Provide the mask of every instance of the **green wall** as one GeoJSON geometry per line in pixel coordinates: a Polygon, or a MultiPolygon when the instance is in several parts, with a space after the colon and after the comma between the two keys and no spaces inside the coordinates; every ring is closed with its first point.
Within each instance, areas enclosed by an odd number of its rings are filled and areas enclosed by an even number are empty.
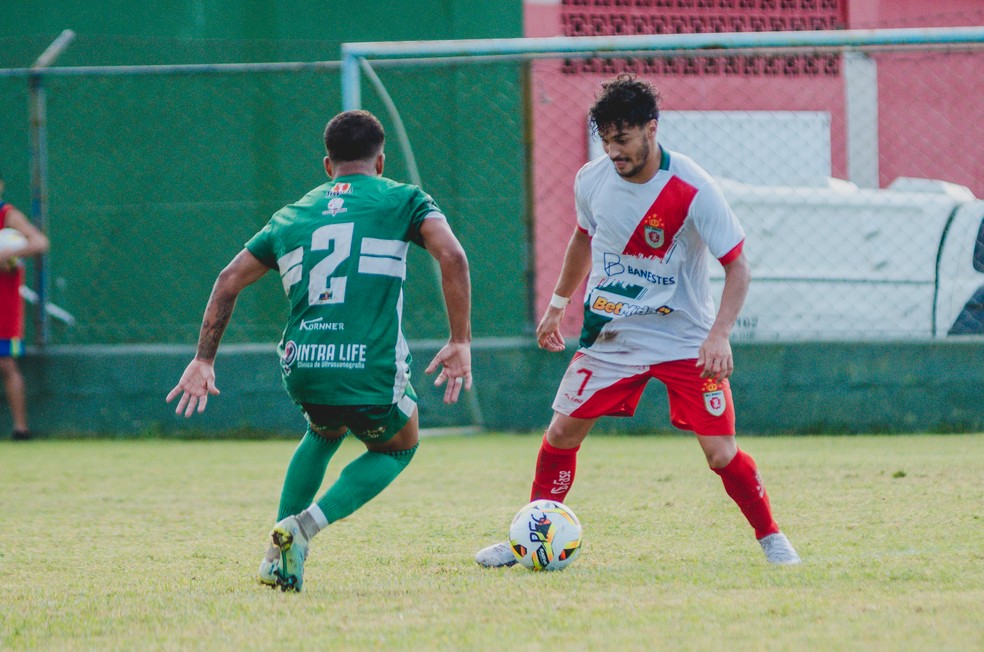
{"type": "MultiPolygon", "coordinates": [[[[772,345],[735,345],[737,371],[732,383],[736,403],[739,434],[830,433],[896,433],[984,431],[984,411],[980,389],[984,381],[984,349],[979,342],[948,341],[944,343],[860,345],[843,343],[772,345]]],[[[273,345],[226,347],[217,357],[217,384],[222,394],[209,400],[207,411],[188,420],[176,416],[164,398],[193,354],[192,347],[65,347],[29,356],[21,362],[28,382],[32,426],[45,436],[153,435],[186,437],[207,434],[298,436],[305,425],[282,388],[273,345]]],[[[548,425],[553,394],[571,356],[546,353],[527,341],[476,343],[473,356],[476,396],[486,429],[536,432],[548,425]]],[[[416,343],[414,350],[413,383],[418,392],[422,428],[465,427],[473,422],[468,399],[447,407],[423,370],[437,349],[432,343],[416,343]]],[[[634,418],[601,419],[595,432],[670,432],[665,392],[657,381],[651,383],[634,418]]],[[[0,405],[0,424],[10,424],[5,405],[0,405]]]]}
{"type": "MultiPolygon", "coordinates": [[[[205,301],[217,273],[274,211],[327,180],[321,167],[323,125],[341,108],[339,71],[325,69],[272,73],[46,76],[49,164],[50,300],[77,317],[72,329],[52,321],[50,344],[186,344],[195,342],[205,301]]],[[[29,1],[5,3],[0,13],[0,67],[28,67],[63,28],[75,30],[77,36],[56,63],[57,67],[340,60],[341,42],[521,36],[522,4],[427,0],[389,3],[239,1],[147,3],[110,2],[58,3],[29,1]]],[[[531,317],[525,310],[503,310],[513,296],[526,296],[527,233],[521,97],[515,92],[520,72],[516,65],[486,66],[479,79],[467,69],[379,71],[407,129],[423,186],[442,206],[471,257],[475,302],[473,332],[483,336],[516,335],[528,327],[531,317]],[[514,244],[507,255],[498,255],[503,242],[514,244]]],[[[28,212],[30,200],[28,97],[25,77],[0,77],[0,168],[7,178],[6,199],[28,212]]],[[[273,273],[243,295],[225,343],[271,342],[280,337],[286,301],[273,273]]],[[[419,250],[410,255],[405,319],[409,338],[435,338],[447,335],[439,288],[427,255],[419,250]]],[[[386,175],[401,181],[411,181],[394,122],[373,87],[363,85],[365,106],[381,117],[388,134],[386,175]]]]}

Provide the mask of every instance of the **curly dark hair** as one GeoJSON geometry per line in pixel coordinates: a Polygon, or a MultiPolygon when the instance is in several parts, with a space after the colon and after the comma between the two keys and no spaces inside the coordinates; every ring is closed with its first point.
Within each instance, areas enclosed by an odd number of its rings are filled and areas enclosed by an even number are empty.
{"type": "Polygon", "coordinates": [[[644,125],[650,121],[659,119],[659,105],[661,97],[658,91],[649,83],[638,79],[630,73],[622,73],[602,84],[602,89],[589,113],[590,123],[596,134],[613,128],[620,130],[626,127],[636,127],[644,125]]]}
{"type": "Polygon", "coordinates": [[[324,140],[328,158],[333,161],[359,161],[372,158],[379,154],[384,144],[385,134],[382,124],[373,114],[364,110],[353,110],[340,113],[329,121],[324,131],[324,140]]]}

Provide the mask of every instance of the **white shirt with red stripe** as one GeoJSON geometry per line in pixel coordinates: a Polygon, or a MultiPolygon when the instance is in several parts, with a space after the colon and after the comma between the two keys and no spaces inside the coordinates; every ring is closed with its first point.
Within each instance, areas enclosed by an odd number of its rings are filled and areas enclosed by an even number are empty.
{"type": "Polygon", "coordinates": [[[708,255],[727,265],[741,254],[745,233],[712,177],[689,157],[663,149],[660,169],[652,179],[642,185],[621,179],[607,155],[598,158],[581,167],[574,184],[578,226],[591,238],[592,269],[588,280],[580,350],[596,358],[624,364],[649,365],[674,360],[695,358],[716,316],[709,284],[708,255]]]}

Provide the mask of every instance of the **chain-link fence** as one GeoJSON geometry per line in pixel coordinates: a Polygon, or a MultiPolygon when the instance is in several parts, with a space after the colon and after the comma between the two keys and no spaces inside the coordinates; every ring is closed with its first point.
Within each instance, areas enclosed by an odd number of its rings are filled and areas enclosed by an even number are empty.
{"type": "MultiPolygon", "coordinates": [[[[410,136],[417,152],[440,148],[441,156],[425,169],[440,179],[488,175],[487,158],[467,156],[473,146],[510,133],[523,140],[528,205],[535,318],[549,299],[575,219],[573,180],[580,166],[605,152],[587,123],[587,112],[602,82],[623,71],[653,81],[664,98],[657,138],[664,147],[690,156],[716,177],[747,231],[746,249],[753,269],[753,285],[735,332],[735,339],[757,341],[930,339],[984,334],[984,201],[984,162],[978,142],[984,134],[974,105],[984,88],[982,43],[961,46],[909,45],[713,49],[713,55],[692,51],[618,51],[611,45],[600,52],[575,52],[577,38],[559,44],[555,38],[549,48],[569,47],[565,54],[529,54],[524,62],[504,63],[502,56],[444,58],[438,70],[457,70],[468,85],[457,89],[494,108],[496,96],[524,95],[523,117],[486,112],[480,127],[455,131],[455,144],[443,148],[428,135],[410,136]],[[516,89],[501,89],[509,66],[515,66],[516,89]]],[[[397,48],[383,48],[372,65],[397,105],[426,115],[451,101],[418,75],[436,69],[436,60],[399,61],[397,48]],[[420,99],[434,95],[434,104],[422,107],[420,99]]],[[[503,237],[494,261],[510,260],[523,244],[503,237]]],[[[610,251],[610,275],[629,274],[633,263],[610,251]]],[[[565,325],[568,336],[576,336],[582,316],[568,310],[565,325]]],[[[719,293],[724,277],[720,266],[712,265],[712,280],[719,293]]],[[[484,223],[491,230],[501,229],[502,214],[484,223]]],[[[363,103],[373,107],[376,94],[362,89],[363,103]]],[[[501,312],[521,307],[515,302],[497,308],[501,312]]]]}
{"type": "MultiPolygon", "coordinates": [[[[735,335],[750,340],[941,338],[984,330],[984,203],[984,161],[978,144],[984,137],[976,103],[984,88],[984,51],[978,46],[908,47],[715,51],[713,56],[683,52],[606,52],[602,58],[575,55],[371,62],[399,116],[398,121],[377,88],[363,81],[363,105],[381,117],[389,135],[386,176],[409,182],[408,155],[399,145],[397,123],[403,124],[423,187],[440,203],[469,253],[475,289],[474,334],[479,337],[515,336],[528,332],[551,292],[574,223],[573,178],[581,164],[602,152],[592,140],[585,116],[601,81],[625,69],[655,82],[664,97],[658,138],[665,147],[691,156],[717,177],[746,230],[755,280],[735,335]]],[[[73,327],[52,319],[49,343],[191,343],[197,336],[203,305],[218,271],[275,210],[323,182],[323,124],[341,108],[341,74],[333,66],[183,69],[160,67],[50,71],[42,77],[47,96],[50,300],[75,317],[73,327]]],[[[28,101],[25,76],[0,76],[1,140],[9,201],[27,198],[28,101]]],[[[275,341],[282,326],[286,305],[273,275],[242,295],[226,342],[275,341]]],[[[409,338],[441,338],[446,331],[439,289],[425,253],[416,252],[409,264],[406,319],[409,338]]],[[[576,335],[580,318],[569,310],[568,334],[576,335]]]]}
{"type": "MultiPolygon", "coordinates": [[[[329,112],[324,98],[335,79],[326,71],[179,74],[139,71],[126,75],[92,72],[79,75],[46,75],[48,150],[48,233],[53,245],[49,256],[50,300],[76,319],[71,328],[53,319],[49,343],[189,343],[196,339],[204,303],[216,274],[276,209],[323,181],[319,136],[329,112]]],[[[285,310],[275,282],[264,281],[257,290],[242,295],[243,313],[230,326],[230,341],[274,341],[285,310]]]]}

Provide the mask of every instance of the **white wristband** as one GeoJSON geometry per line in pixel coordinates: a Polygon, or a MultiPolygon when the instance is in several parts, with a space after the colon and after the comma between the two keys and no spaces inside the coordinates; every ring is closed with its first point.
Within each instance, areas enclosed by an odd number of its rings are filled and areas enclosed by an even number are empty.
{"type": "Polygon", "coordinates": [[[549,303],[550,307],[561,309],[563,309],[567,306],[570,301],[570,297],[563,297],[553,293],[549,303]]]}

